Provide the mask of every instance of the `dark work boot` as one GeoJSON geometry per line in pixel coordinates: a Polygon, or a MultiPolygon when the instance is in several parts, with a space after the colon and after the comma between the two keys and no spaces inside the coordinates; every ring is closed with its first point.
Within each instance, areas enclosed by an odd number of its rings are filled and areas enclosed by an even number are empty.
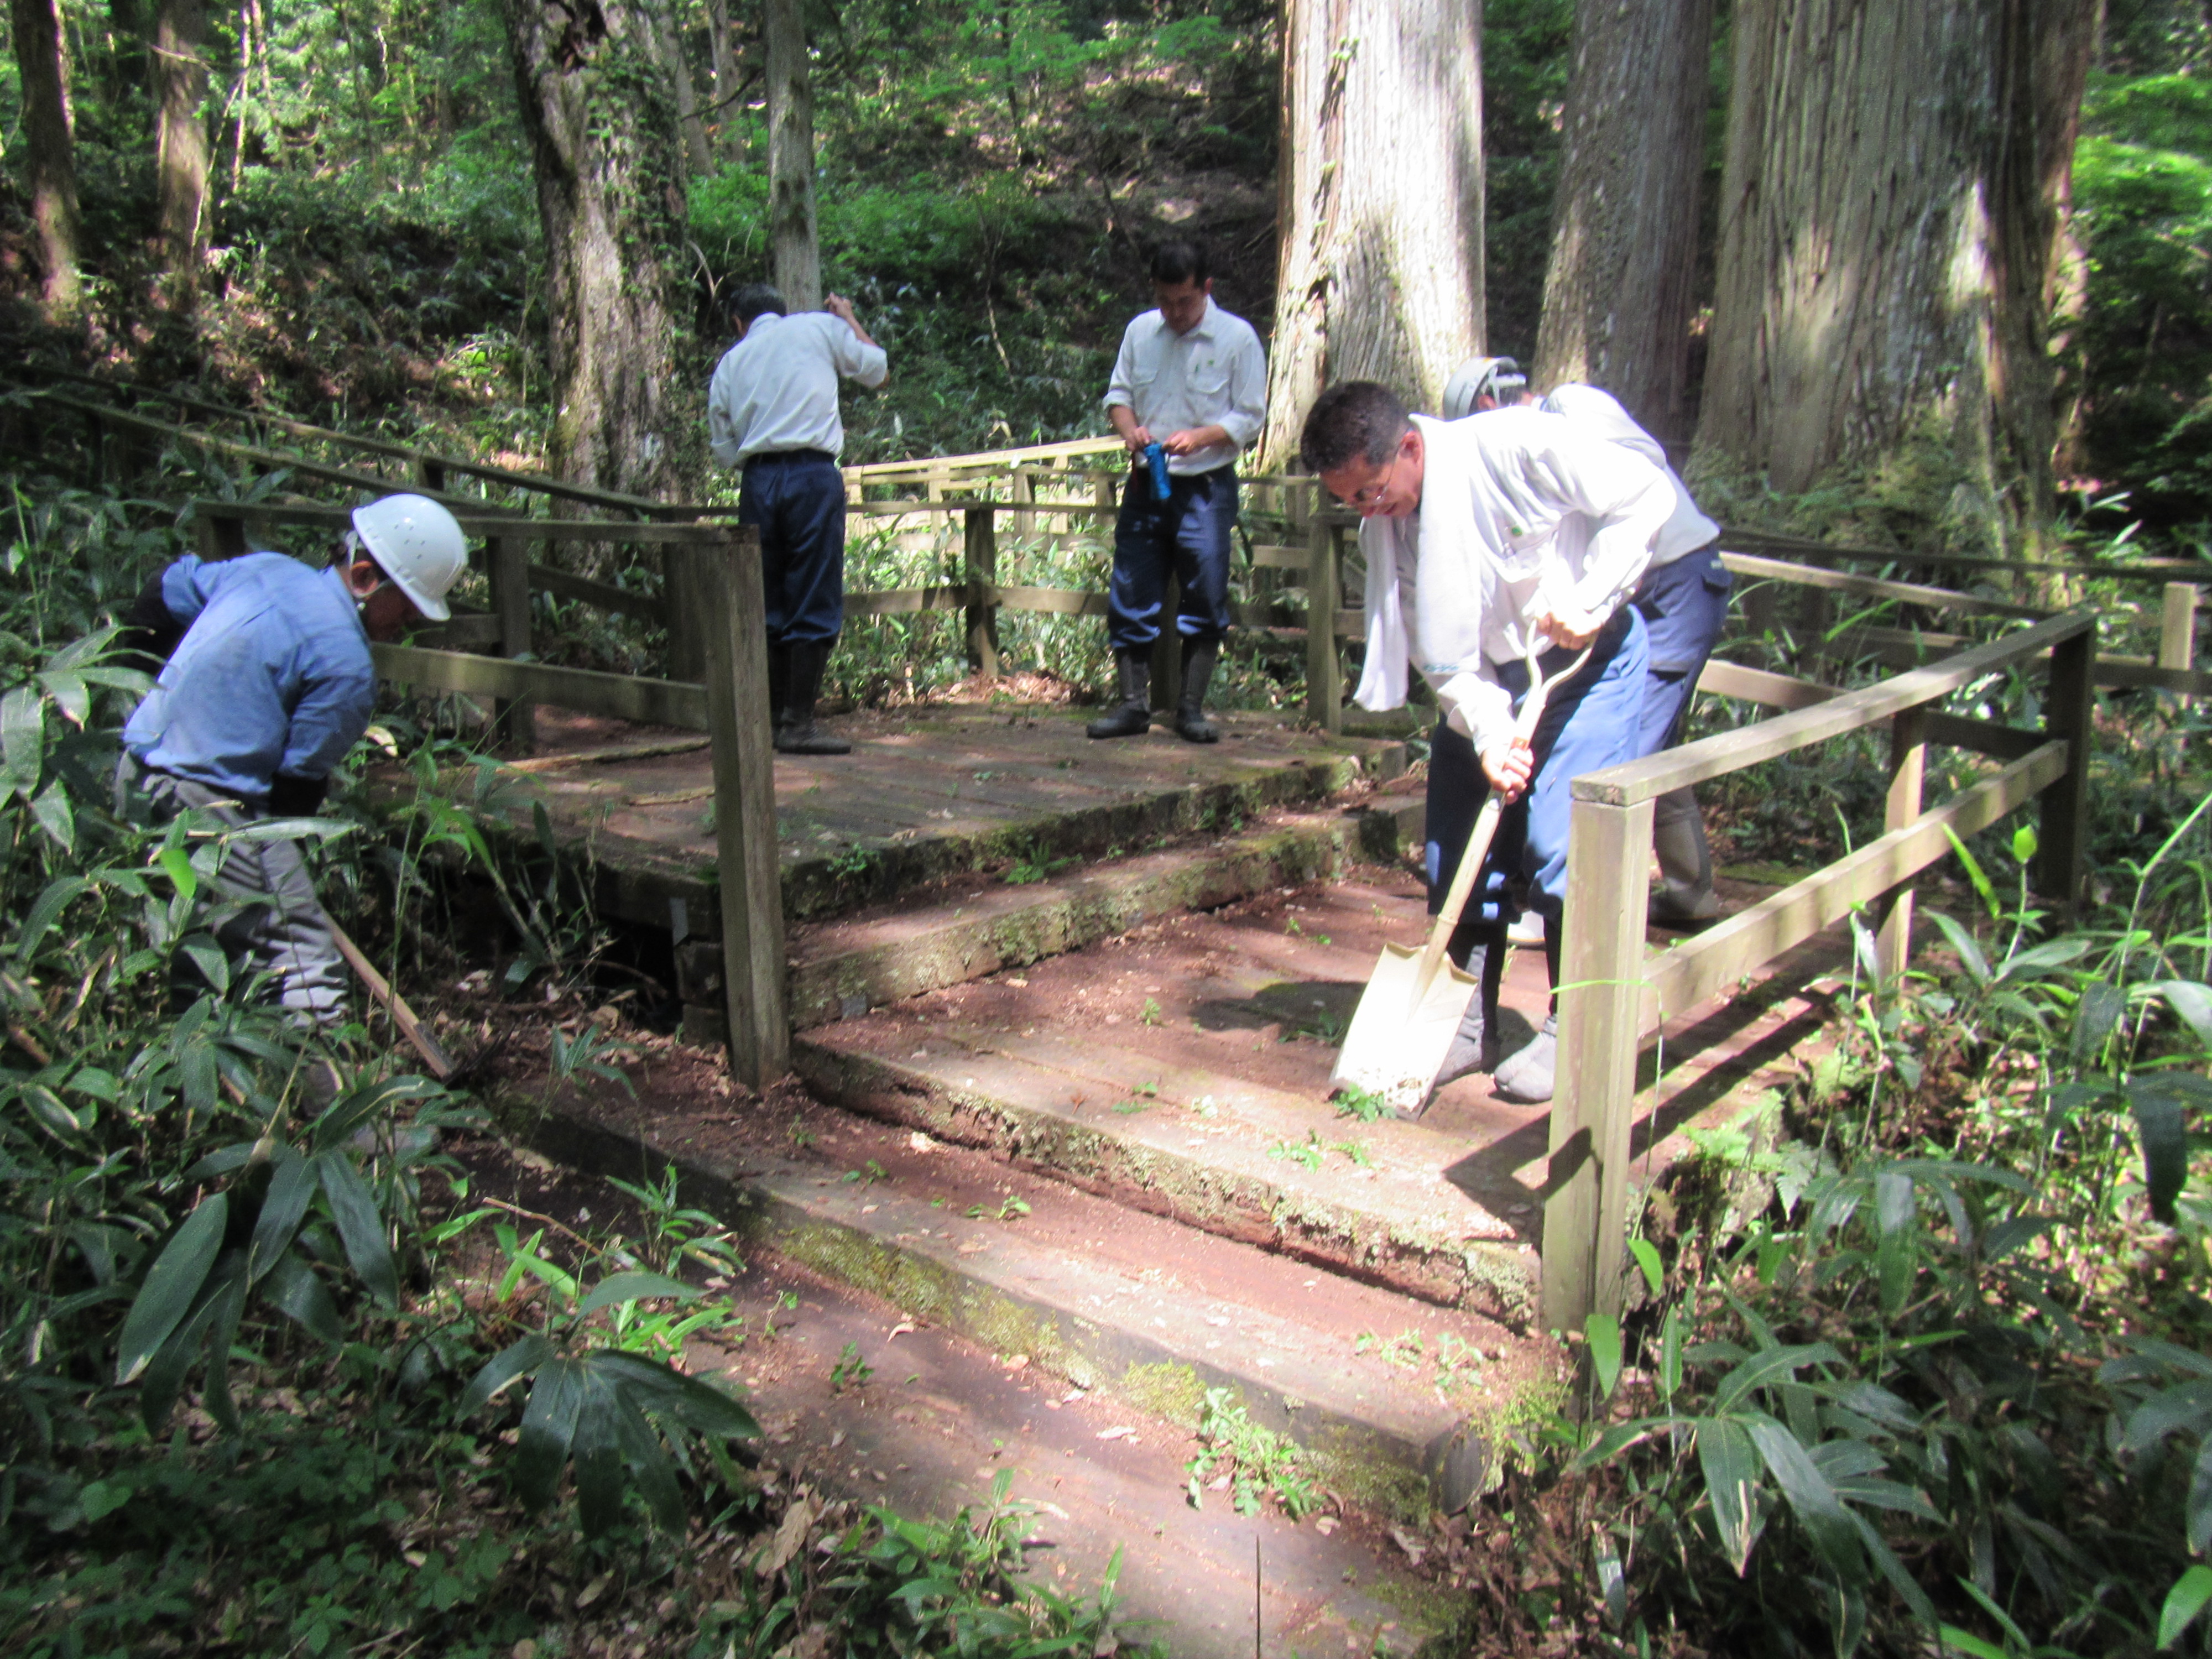
{"type": "Polygon", "coordinates": [[[768,672],[769,707],[772,727],[783,723],[788,699],[790,676],[790,648],[781,641],[771,641],[768,647],[768,672]]]}
{"type": "Polygon", "coordinates": [[[1720,906],[1714,890],[1711,857],[1701,815],[1692,790],[1686,787],[1664,793],[1656,800],[1654,842],[1661,878],[1649,900],[1649,920],[1668,927],[1692,927],[1717,916],[1720,906]]]}
{"type": "Polygon", "coordinates": [[[814,710],[830,647],[826,641],[791,642],[787,647],[789,678],[787,699],[775,730],[774,743],[776,750],[787,754],[827,756],[849,754],[851,744],[821,731],[814,723],[814,710]]]}
{"type": "Polygon", "coordinates": [[[1504,929],[1497,924],[1462,922],[1455,930],[1446,951],[1454,964],[1479,981],[1480,986],[1431,1087],[1435,1090],[1472,1073],[1492,1071],[1497,1061],[1497,1012],[1504,960],[1504,929]]]}
{"type": "Polygon", "coordinates": [[[1204,697],[1218,659],[1219,641],[1212,639],[1186,638],[1182,644],[1182,689],[1174,723],[1176,734],[1187,742],[1212,744],[1218,740],[1218,729],[1203,717],[1204,697]]]}
{"type": "Polygon", "coordinates": [[[1119,706],[1086,726],[1087,735],[1094,738],[1110,738],[1142,735],[1150,730],[1150,648],[1116,650],[1115,656],[1121,702],[1119,706]]]}

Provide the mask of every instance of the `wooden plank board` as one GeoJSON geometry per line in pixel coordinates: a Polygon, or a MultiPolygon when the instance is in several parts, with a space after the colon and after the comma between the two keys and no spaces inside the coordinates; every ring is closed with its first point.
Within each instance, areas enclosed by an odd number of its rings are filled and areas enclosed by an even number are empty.
{"type": "Polygon", "coordinates": [[[659,597],[625,589],[534,562],[527,566],[532,587],[562,597],[653,622],[665,622],[669,615],[666,602],[659,597]]]}
{"type": "MultiPolygon", "coordinates": [[[[1843,689],[1759,670],[1716,659],[1710,659],[1699,679],[1698,690],[1786,709],[1807,707],[1845,695],[1843,689]]],[[[2030,751],[2045,740],[2041,733],[1984,720],[1929,711],[1924,716],[1927,741],[2014,760],[2030,751]]]]}
{"type": "Polygon", "coordinates": [[[703,688],[700,684],[653,679],[406,646],[372,645],[379,678],[423,690],[535,700],[559,707],[640,722],[706,731],[708,714],[703,688]]]}

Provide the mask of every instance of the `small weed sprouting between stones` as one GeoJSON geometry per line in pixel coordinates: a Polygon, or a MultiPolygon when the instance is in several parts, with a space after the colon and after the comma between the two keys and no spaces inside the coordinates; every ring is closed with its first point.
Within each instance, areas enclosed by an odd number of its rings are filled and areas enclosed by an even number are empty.
{"type": "Polygon", "coordinates": [[[1328,1046],[1340,1046],[1347,1029],[1347,1020],[1334,1011],[1322,1006],[1311,1013],[1285,1025],[1278,1040],[1287,1042],[1309,1037],[1328,1046]]]}
{"type": "Polygon", "coordinates": [[[1053,855],[1043,843],[1033,841],[1017,854],[1002,879],[1008,884],[1031,884],[1042,882],[1059,871],[1077,862],[1073,855],[1053,855]]]}
{"type": "Polygon", "coordinates": [[[1156,999],[1148,997],[1144,1003],[1139,1016],[1139,1023],[1149,1027],[1158,1027],[1162,1022],[1162,1007],[1156,999]]]}
{"type": "Polygon", "coordinates": [[[843,1346],[839,1358],[831,1369],[830,1381],[833,1391],[842,1394],[848,1389],[864,1386],[873,1376],[874,1370],[861,1357],[856,1342],[848,1341],[843,1346]]]}
{"type": "Polygon", "coordinates": [[[1197,1435],[1200,1449],[1186,1466],[1188,1500],[1193,1509],[1201,1509],[1205,1490],[1228,1490],[1237,1512],[1249,1516],[1258,1514],[1266,1498],[1273,1496],[1290,1519],[1297,1521],[1322,1507],[1328,1500],[1304,1450],[1285,1437],[1251,1421],[1247,1410],[1226,1387],[1206,1389],[1197,1435]]]}
{"type": "Polygon", "coordinates": [[[1334,1103],[1339,1117],[1353,1117],[1364,1123],[1371,1123],[1395,1115],[1395,1110],[1382,1095],[1356,1088],[1346,1088],[1338,1094],[1334,1103]]]}
{"type": "Polygon", "coordinates": [[[891,1180],[888,1174],[878,1160],[870,1159],[860,1168],[846,1171],[841,1177],[841,1182],[848,1184],[860,1184],[865,1188],[891,1180]]]}

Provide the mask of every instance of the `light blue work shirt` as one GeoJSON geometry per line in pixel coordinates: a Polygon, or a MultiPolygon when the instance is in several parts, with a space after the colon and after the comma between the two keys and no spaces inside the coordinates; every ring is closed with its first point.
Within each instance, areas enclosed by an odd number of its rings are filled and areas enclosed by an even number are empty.
{"type": "Polygon", "coordinates": [[[375,674],[358,607],[336,566],[319,572],[283,554],[259,552],[220,562],[181,557],[163,572],[161,594],[171,614],[188,629],[124,732],[125,746],[143,764],[258,803],[268,795],[276,775],[310,781],[325,777],[363,733],[374,708],[375,674]]]}

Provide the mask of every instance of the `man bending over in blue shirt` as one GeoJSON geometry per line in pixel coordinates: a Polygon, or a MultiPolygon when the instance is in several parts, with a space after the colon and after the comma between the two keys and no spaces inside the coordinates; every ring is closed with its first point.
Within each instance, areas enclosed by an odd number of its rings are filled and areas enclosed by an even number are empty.
{"type": "MultiPolygon", "coordinates": [[[[338,562],[319,572],[282,553],[258,552],[217,562],[186,556],[150,580],[126,619],[148,655],[167,659],[152,690],[127,723],[116,781],[117,811],[139,811],[159,823],[198,808],[236,830],[265,818],[312,816],[322,805],[331,771],[363,733],[373,710],[375,678],[368,642],[393,641],[419,621],[447,619],[446,595],[467,563],[460,527],[446,508],[420,495],[396,495],[355,510],[338,562]]],[[[283,1006],[325,1027],[343,1018],[346,969],[296,840],[233,842],[218,876],[221,891],[244,908],[218,931],[223,943],[273,974],[283,1006]]]]}

